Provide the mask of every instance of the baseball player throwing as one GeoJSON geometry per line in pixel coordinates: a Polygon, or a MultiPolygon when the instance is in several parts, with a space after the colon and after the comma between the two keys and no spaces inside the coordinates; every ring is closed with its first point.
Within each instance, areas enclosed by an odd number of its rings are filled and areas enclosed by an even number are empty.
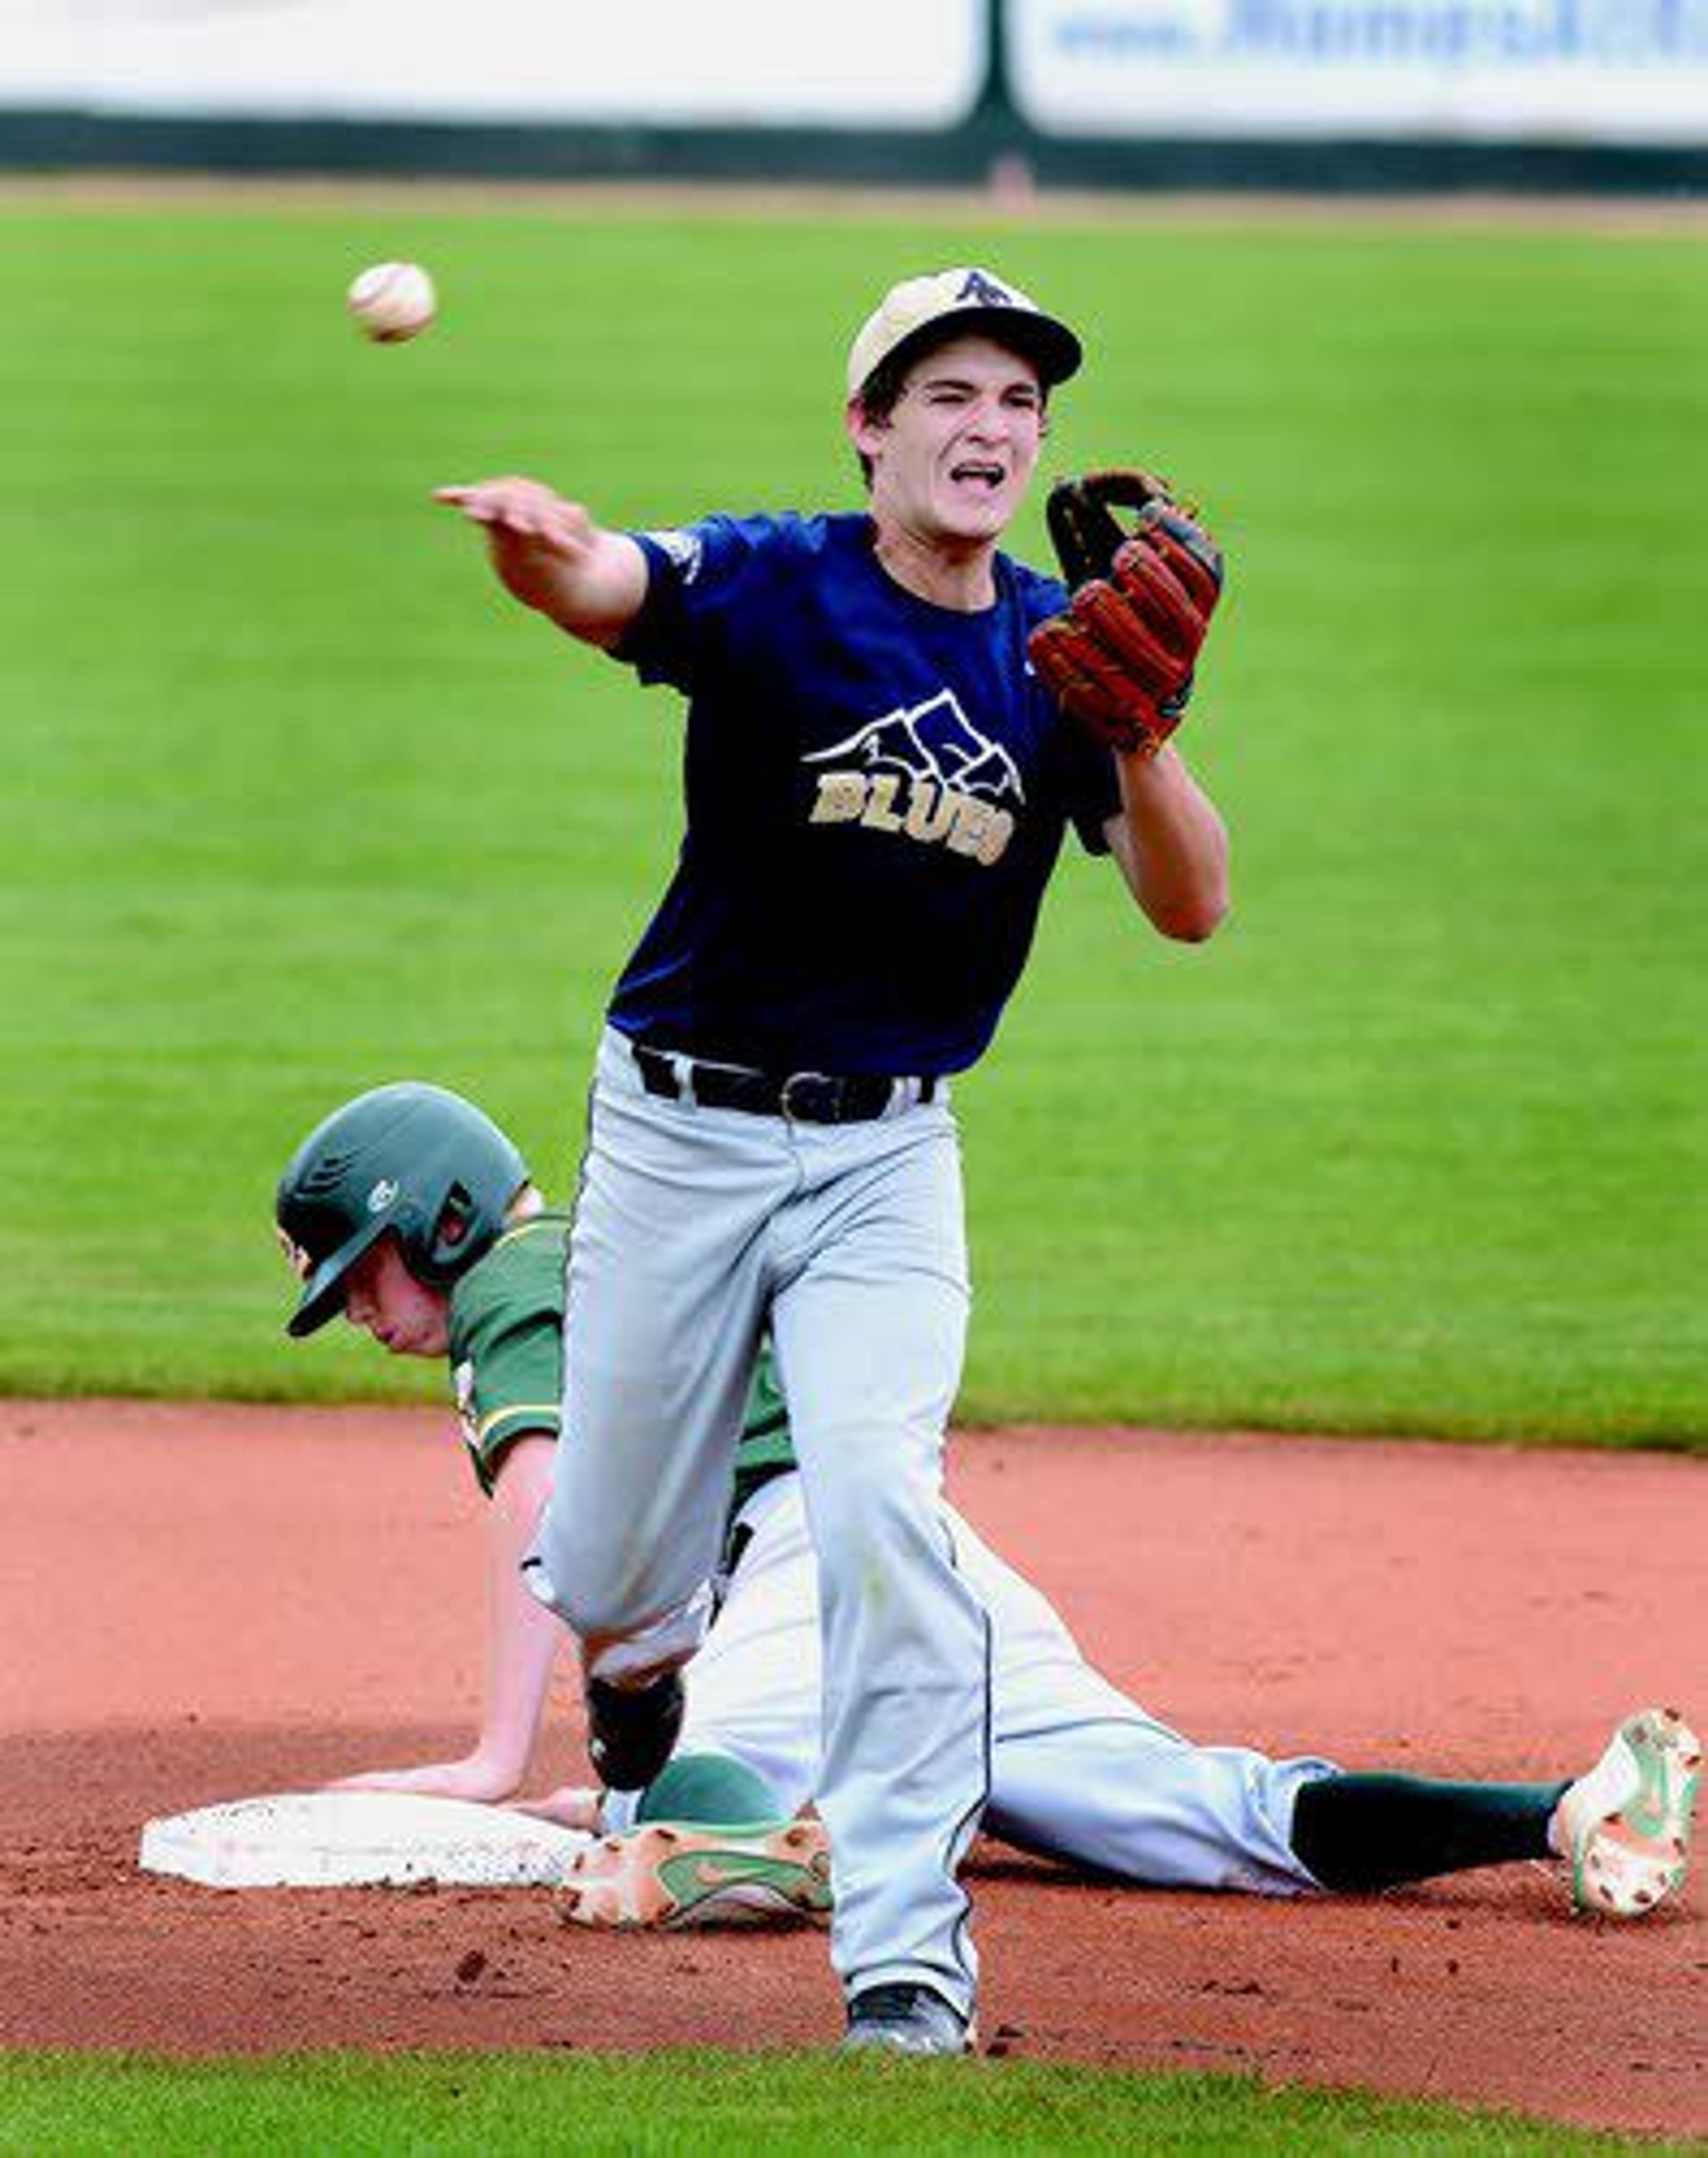
{"type": "Polygon", "coordinates": [[[958,1867],[988,1798],[993,1630],[962,1529],[942,1505],[943,1428],[960,1380],[968,1293],[957,1135],[947,1082],[983,1053],[1024,965],[1042,895],[1068,826],[1116,861],[1140,909],[1169,937],[1205,938],[1226,908],[1226,845],[1220,819],[1169,743],[1220,586],[1220,556],[1198,526],[1157,494],[1106,561],[1092,545],[1075,596],[998,551],[1037,463],[1050,393],[1081,364],[1076,333],[989,271],[955,268],[894,287],[852,341],[845,422],[870,492],[861,513],[710,517],[673,531],[617,533],[539,482],[512,477],[442,488],[439,498],[482,529],[498,578],[525,606],[687,698],[686,829],[674,878],[617,986],[597,1064],[570,1255],[564,1437],[531,1569],[534,1588],[581,1637],[595,1762],[614,1788],[645,1786],[667,1759],[682,1716],[681,1675],[710,1619],[735,1443],[758,1340],[768,1330],[787,1402],[823,1590],[824,1758],[818,1796],[837,1869],[831,1953],[848,2001],[848,2045],[951,2053],[969,2044],[977,1972],[958,1867]]]}
{"type": "MultiPolygon", "coordinates": [[[[1273,1761],[1248,1748],[1191,1745],[1089,1666],[1048,1602],[950,1511],[945,1516],[993,1624],[993,1697],[989,1830],[1014,1844],[1133,1883],[1287,1893],[1321,1887],[1367,1891],[1459,1869],[1561,1855],[1583,1908],[1632,1916],[1654,1908],[1683,1882],[1697,1768],[1695,1742],[1679,1717],[1652,1709],[1626,1720],[1590,1774],[1568,1784],[1448,1784],[1409,1775],[1345,1774],[1318,1758],[1273,1761]]],[[[377,1088],[336,1110],[300,1146],[278,1186],[277,1226],[303,1288],[290,1331],[308,1334],[339,1312],[395,1354],[446,1357],[475,1479],[489,1500],[487,1680],[478,1742],[461,1758],[354,1775],[345,1784],[503,1800],[522,1787],[542,1718],[560,1625],[519,1587],[518,1569],[547,1492],[560,1417],[566,1216],[546,1207],[513,1144],[477,1107],[441,1088],[409,1082],[377,1088]]],[[[686,1675],[687,1710],[678,1753],[642,1793],[560,1793],[549,1810],[572,1826],[611,1831],[578,1861],[567,1897],[571,1916],[588,1925],[684,1924],[828,1909],[827,1836],[819,1820],[802,1816],[822,1779],[818,1581],[784,1407],[761,1356],[730,1487],[715,1624],[686,1675]]]]}

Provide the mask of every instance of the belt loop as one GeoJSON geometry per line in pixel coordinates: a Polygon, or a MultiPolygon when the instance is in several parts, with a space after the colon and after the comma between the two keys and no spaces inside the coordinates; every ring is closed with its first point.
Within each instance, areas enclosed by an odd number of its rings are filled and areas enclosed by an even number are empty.
{"type": "Polygon", "coordinates": [[[644,1043],[632,1043],[631,1053],[646,1092],[692,1106],[698,1106],[694,1091],[692,1060],[675,1051],[661,1049],[644,1043]]]}

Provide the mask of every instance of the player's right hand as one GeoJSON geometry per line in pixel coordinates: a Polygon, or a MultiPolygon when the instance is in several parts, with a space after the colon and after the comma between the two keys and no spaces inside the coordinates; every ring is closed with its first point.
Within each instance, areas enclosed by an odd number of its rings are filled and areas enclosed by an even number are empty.
{"type": "Polygon", "coordinates": [[[432,498],[483,529],[494,571],[513,596],[584,641],[605,649],[617,644],[642,607],[650,582],[647,558],[639,543],[628,534],[601,529],[582,504],[565,499],[544,483],[524,477],[509,476],[439,488],[432,498]]]}
{"type": "Polygon", "coordinates": [[[509,1799],[518,1787],[518,1780],[473,1756],[461,1760],[359,1773],[339,1779],[324,1787],[331,1790],[395,1792],[457,1799],[477,1803],[493,1804],[509,1799]]]}
{"type": "Polygon", "coordinates": [[[567,584],[591,561],[599,533],[585,506],[565,499],[543,483],[518,475],[436,488],[432,499],[456,510],[484,530],[493,569],[508,589],[524,605],[551,615],[560,612],[565,601],[567,584]]]}
{"type": "Polygon", "coordinates": [[[433,500],[457,509],[491,533],[539,543],[552,550],[571,557],[591,544],[596,532],[592,519],[584,505],[564,498],[545,483],[521,476],[508,476],[469,483],[450,484],[434,490],[433,500]]]}

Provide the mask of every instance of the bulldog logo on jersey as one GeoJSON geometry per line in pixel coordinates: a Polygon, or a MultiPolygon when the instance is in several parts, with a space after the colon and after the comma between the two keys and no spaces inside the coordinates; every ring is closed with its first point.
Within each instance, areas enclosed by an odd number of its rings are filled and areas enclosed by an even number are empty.
{"type": "Polygon", "coordinates": [[[843,741],[807,756],[803,762],[833,767],[819,774],[810,820],[816,823],[858,823],[870,829],[896,833],[921,844],[937,844],[988,865],[1000,859],[1014,832],[1014,809],[1024,806],[1024,793],[1019,770],[1007,751],[982,734],[968,720],[952,692],[946,688],[916,706],[897,708],[864,725],[843,741]]]}

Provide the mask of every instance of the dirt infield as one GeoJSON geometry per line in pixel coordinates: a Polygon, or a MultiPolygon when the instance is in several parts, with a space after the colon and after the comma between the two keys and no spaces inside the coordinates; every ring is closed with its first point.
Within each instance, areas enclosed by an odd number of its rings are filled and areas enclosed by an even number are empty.
{"type": "MultiPolygon", "coordinates": [[[[0,1485],[7,1495],[1,1572],[0,2044],[245,2054],[307,2046],[589,2048],[822,2043],[839,2019],[821,1935],[601,1937],[568,1929],[539,1891],[207,1891],[138,1873],[136,1835],[147,1815],[461,1748],[479,1689],[478,1522],[448,1418],[431,1413],[0,1404],[0,1485]]],[[[1701,1634],[1704,1464],[1681,1459],[1222,1436],[1028,1430],[958,1440],[952,1486],[965,1510],[1056,1598],[1099,1662],[1159,1711],[1199,1736],[1446,1773],[1540,1776],[1586,1765],[1620,1713],[1651,1698],[1708,1713],[1701,1634]]],[[[1522,1866],[1386,1898],[1281,1903],[1087,1884],[986,1843],[972,1872],[985,1965],[984,2035],[994,2052],[1149,2068],[1212,2068],[1518,2106],[1566,2119],[1676,2135],[1708,2134],[1708,1931],[1699,1882],[1687,1905],[1627,1927],[1572,1918],[1548,1869],[1522,1866]]],[[[580,1779],[570,1718],[543,1774],[580,1779]]]]}

